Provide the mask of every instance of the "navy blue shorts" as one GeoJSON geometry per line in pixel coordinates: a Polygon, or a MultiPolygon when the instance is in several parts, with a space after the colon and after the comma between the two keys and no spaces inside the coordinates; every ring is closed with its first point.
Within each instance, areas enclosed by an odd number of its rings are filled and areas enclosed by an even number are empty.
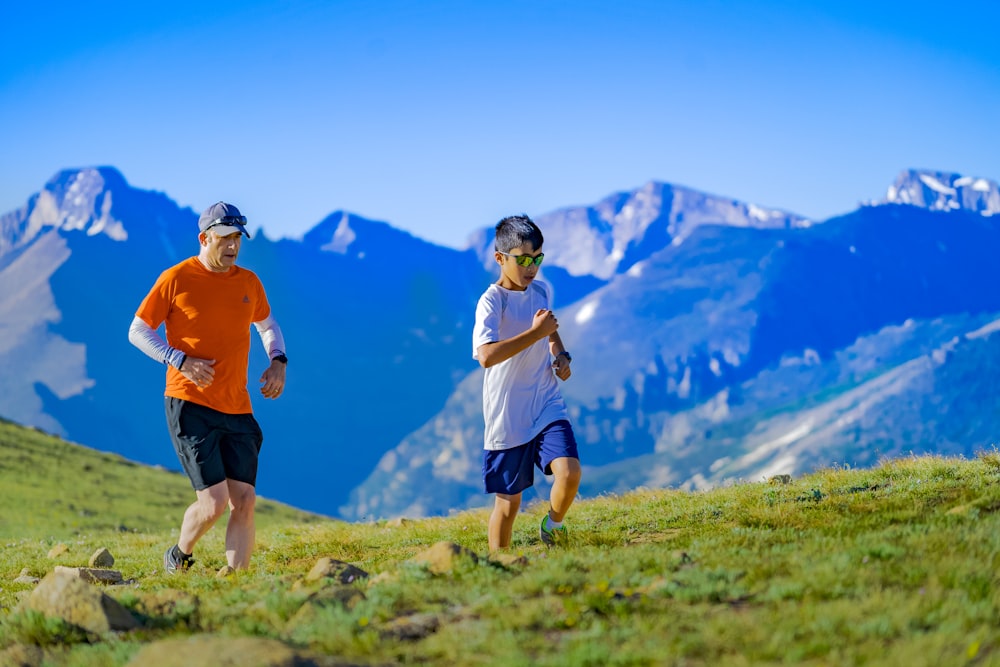
{"type": "Polygon", "coordinates": [[[515,495],[532,486],[534,481],[534,467],[538,467],[546,475],[553,474],[550,465],[554,459],[565,457],[579,459],[576,440],[570,422],[566,420],[558,420],[548,425],[534,438],[526,444],[504,450],[484,450],[483,475],[485,490],[488,494],[497,493],[515,495]]]}
{"type": "Polygon", "coordinates": [[[167,396],[165,400],[165,410],[170,435],[179,460],[195,490],[203,490],[229,478],[255,486],[258,464],[258,458],[263,438],[260,427],[252,414],[227,414],[189,401],[167,396]]]}

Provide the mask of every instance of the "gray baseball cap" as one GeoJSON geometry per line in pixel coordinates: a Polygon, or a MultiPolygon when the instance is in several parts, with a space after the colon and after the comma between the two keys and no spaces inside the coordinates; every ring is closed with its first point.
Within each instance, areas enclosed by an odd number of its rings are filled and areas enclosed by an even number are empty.
{"type": "Polygon", "coordinates": [[[202,213],[199,219],[199,231],[204,232],[211,229],[221,236],[227,236],[239,232],[249,238],[250,236],[245,227],[247,220],[234,205],[219,201],[211,206],[202,213]]]}

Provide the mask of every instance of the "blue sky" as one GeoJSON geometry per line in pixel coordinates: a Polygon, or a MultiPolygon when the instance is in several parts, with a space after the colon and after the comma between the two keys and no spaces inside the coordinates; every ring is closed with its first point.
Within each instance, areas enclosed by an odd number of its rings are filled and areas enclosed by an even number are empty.
{"type": "Polygon", "coordinates": [[[469,233],[515,211],[537,215],[565,206],[587,204],[656,179],[820,219],[851,210],[861,201],[880,198],[901,169],[917,166],[1000,180],[1000,48],[993,34],[1000,21],[1000,3],[971,0],[946,11],[940,2],[815,1],[509,2],[189,2],[179,2],[5,3],[0,12],[0,213],[16,209],[62,168],[112,164],[136,187],[164,192],[180,204],[201,210],[219,198],[234,202],[270,237],[298,237],[335,209],[385,221],[435,243],[461,247],[469,233]]]}

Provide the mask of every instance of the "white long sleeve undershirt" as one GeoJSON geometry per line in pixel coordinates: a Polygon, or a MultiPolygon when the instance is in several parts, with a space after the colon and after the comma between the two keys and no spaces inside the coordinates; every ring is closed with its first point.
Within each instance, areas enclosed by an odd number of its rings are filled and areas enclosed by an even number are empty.
{"type": "MultiPolygon", "coordinates": [[[[171,346],[151,327],[139,317],[135,316],[130,326],[128,336],[130,342],[149,357],[161,363],[168,364],[179,370],[186,357],[185,353],[171,346]]],[[[285,345],[280,328],[271,314],[263,320],[253,323],[258,333],[270,359],[285,353],[285,345]]]]}

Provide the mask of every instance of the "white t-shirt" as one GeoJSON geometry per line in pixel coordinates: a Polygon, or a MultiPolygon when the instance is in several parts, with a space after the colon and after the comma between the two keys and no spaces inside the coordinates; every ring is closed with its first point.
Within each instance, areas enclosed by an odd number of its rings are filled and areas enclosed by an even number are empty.
{"type": "MultiPolygon", "coordinates": [[[[551,366],[549,339],[545,337],[509,359],[485,369],[483,392],[483,410],[485,422],[484,448],[488,450],[505,450],[528,443],[548,425],[561,419],[568,419],[568,413],[551,366]]],[[[473,337],[473,357],[478,358],[477,351],[480,346],[508,339],[529,329],[538,309],[551,309],[551,299],[548,285],[534,280],[525,291],[508,290],[492,283],[478,301],[473,337]]]]}

